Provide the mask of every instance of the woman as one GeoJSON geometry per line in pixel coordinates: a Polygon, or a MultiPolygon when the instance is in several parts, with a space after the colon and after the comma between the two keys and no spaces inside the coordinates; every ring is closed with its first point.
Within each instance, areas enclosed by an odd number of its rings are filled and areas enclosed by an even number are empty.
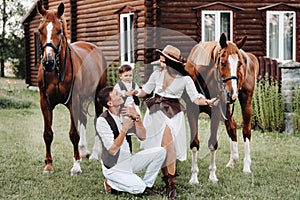
{"type": "Polygon", "coordinates": [[[215,98],[210,100],[206,99],[203,95],[198,93],[193,81],[190,76],[188,76],[184,69],[184,66],[181,60],[180,50],[173,46],[168,45],[162,50],[164,51],[157,50],[160,54],[161,69],[155,70],[151,75],[147,83],[143,87],[139,96],[140,97],[144,97],[154,91],[154,97],[146,100],[148,109],[147,110],[144,119],[144,125],[147,131],[147,138],[141,143],[141,147],[146,148],[161,146],[165,148],[167,153],[165,163],[162,168],[163,180],[166,185],[164,191],[171,199],[176,199],[176,158],[182,161],[186,159],[187,155],[186,146],[186,133],[185,120],[182,106],[179,102],[184,90],[186,90],[192,102],[198,105],[207,105],[211,106],[217,103],[215,98]]]}

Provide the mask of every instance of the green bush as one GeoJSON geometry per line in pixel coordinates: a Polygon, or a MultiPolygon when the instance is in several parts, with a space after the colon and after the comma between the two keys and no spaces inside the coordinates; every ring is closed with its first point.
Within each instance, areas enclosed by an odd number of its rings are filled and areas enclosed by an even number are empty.
{"type": "Polygon", "coordinates": [[[284,101],[283,96],[280,90],[278,82],[275,80],[261,79],[256,85],[253,97],[252,104],[253,112],[252,123],[253,127],[258,127],[264,131],[277,131],[282,132],[284,128],[284,101]]]}
{"type": "Polygon", "coordinates": [[[1,94],[0,97],[0,108],[9,108],[9,109],[13,108],[20,109],[25,108],[29,108],[32,104],[32,102],[24,99],[19,98],[15,96],[5,95],[6,94],[1,94]]]}
{"type": "Polygon", "coordinates": [[[295,90],[295,98],[294,98],[292,103],[293,107],[292,107],[295,114],[292,119],[293,123],[293,125],[294,129],[299,131],[300,129],[300,87],[296,87],[295,90]]]}
{"type": "MultiPolygon", "coordinates": [[[[108,86],[112,86],[116,85],[119,80],[119,74],[118,69],[120,65],[110,65],[107,70],[107,84],[108,86]]],[[[137,83],[140,87],[141,86],[141,82],[140,65],[141,65],[140,62],[138,62],[135,64],[135,68],[133,70],[133,81],[137,83]]]]}

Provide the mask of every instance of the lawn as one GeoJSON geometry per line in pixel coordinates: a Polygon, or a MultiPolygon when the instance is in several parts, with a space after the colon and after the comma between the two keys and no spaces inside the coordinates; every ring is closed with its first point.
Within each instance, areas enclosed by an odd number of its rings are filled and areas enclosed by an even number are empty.
{"type": "MultiPolygon", "coordinates": [[[[53,129],[55,133],[52,145],[53,164],[55,172],[50,175],[44,175],[42,171],[44,166],[45,146],[43,140],[43,123],[42,116],[39,106],[39,96],[37,92],[28,91],[22,82],[18,80],[15,86],[11,82],[10,89],[6,79],[0,79],[0,98],[5,95],[14,96],[21,101],[30,101],[30,108],[14,109],[0,108],[0,199],[154,199],[149,196],[136,196],[128,194],[123,194],[117,197],[112,195],[106,195],[103,186],[103,177],[99,161],[82,160],[81,167],[83,171],[82,175],[75,177],[69,176],[73,161],[72,145],[68,137],[69,125],[69,115],[66,108],[60,104],[54,111],[53,129]]],[[[201,145],[198,161],[199,167],[199,185],[193,186],[188,184],[191,173],[191,152],[187,161],[179,162],[177,166],[179,175],[177,179],[178,189],[178,199],[300,199],[300,136],[295,134],[291,135],[286,135],[282,133],[263,133],[259,131],[253,131],[251,144],[252,174],[242,174],[244,147],[240,130],[238,130],[239,136],[239,150],[240,160],[233,170],[225,168],[229,158],[229,139],[226,134],[223,123],[219,129],[219,148],[217,152],[217,174],[219,182],[215,184],[208,182],[209,153],[206,142],[209,125],[203,117],[199,120],[201,145]]],[[[89,149],[92,149],[94,134],[92,123],[92,118],[90,115],[88,126],[88,135],[89,149]]],[[[163,184],[159,175],[154,187],[160,189],[163,184]]],[[[134,141],[134,151],[138,150],[138,143],[134,141]]],[[[157,199],[166,199],[164,196],[157,199]]]]}

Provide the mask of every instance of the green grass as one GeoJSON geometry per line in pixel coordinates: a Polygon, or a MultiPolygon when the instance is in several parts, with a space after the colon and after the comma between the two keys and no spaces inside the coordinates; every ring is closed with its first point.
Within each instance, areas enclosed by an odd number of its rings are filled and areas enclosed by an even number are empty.
{"type": "MultiPolygon", "coordinates": [[[[75,177],[69,176],[73,161],[72,145],[69,139],[69,115],[66,108],[59,104],[54,112],[53,129],[55,133],[52,145],[53,165],[55,172],[51,175],[41,174],[44,166],[45,147],[42,135],[43,131],[43,122],[37,93],[31,93],[28,99],[34,103],[32,107],[20,109],[0,109],[0,199],[154,199],[148,196],[136,196],[129,194],[123,194],[117,197],[112,195],[106,195],[102,184],[104,179],[99,161],[82,160],[81,167],[83,171],[82,175],[75,177]]],[[[209,152],[207,146],[209,126],[206,120],[199,120],[199,131],[201,142],[198,163],[200,172],[198,176],[200,184],[195,186],[189,185],[191,161],[191,154],[189,150],[187,161],[177,163],[177,168],[180,175],[177,179],[178,191],[178,199],[300,199],[300,192],[299,188],[300,182],[300,135],[287,135],[280,133],[264,133],[253,131],[251,146],[252,174],[242,174],[244,147],[240,130],[238,130],[239,136],[239,151],[240,159],[234,170],[225,168],[229,158],[229,141],[223,124],[219,130],[219,148],[217,152],[217,175],[219,180],[218,184],[208,183],[209,152]]],[[[91,151],[94,135],[91,117],[88,124],[88,141],[91,151]]],[[[163,184],[159,176],[155,184],[155,188],[162,188],[163,184]]],[[[138,150],[138,145],[135,141],[134,150],[138,150]]]]}

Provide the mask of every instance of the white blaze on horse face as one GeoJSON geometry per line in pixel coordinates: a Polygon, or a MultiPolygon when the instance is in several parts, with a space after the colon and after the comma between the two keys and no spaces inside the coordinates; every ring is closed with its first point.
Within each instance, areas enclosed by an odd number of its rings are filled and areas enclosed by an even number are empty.
{"type": "MultiPolygon", "coordinates": [[[[46,43],[50,43],[52,42],[51,38],[53,27],[53,25],[51,21],[46,27],[47,31],[47,39],[46,43]]],[[[52,53],[52,48],[47,46],[46,49],[46,55],[47,57],[51,57],[52,53]]]]}
{"type": "MultiPolygon", "coordinates": [[[[234,54],[229,56],[228,60],[230,64],[230,70],[231,76],[233,76],[237,77],[237,71],[238,59],[238,55],[236,54],[234,54]]],[[[233,100],[237,99],[238,95],[237,85],[237,81],[236,79],[232,79],[231,81],[233,90],[232,96],[232,100],[233,100]]]]}

